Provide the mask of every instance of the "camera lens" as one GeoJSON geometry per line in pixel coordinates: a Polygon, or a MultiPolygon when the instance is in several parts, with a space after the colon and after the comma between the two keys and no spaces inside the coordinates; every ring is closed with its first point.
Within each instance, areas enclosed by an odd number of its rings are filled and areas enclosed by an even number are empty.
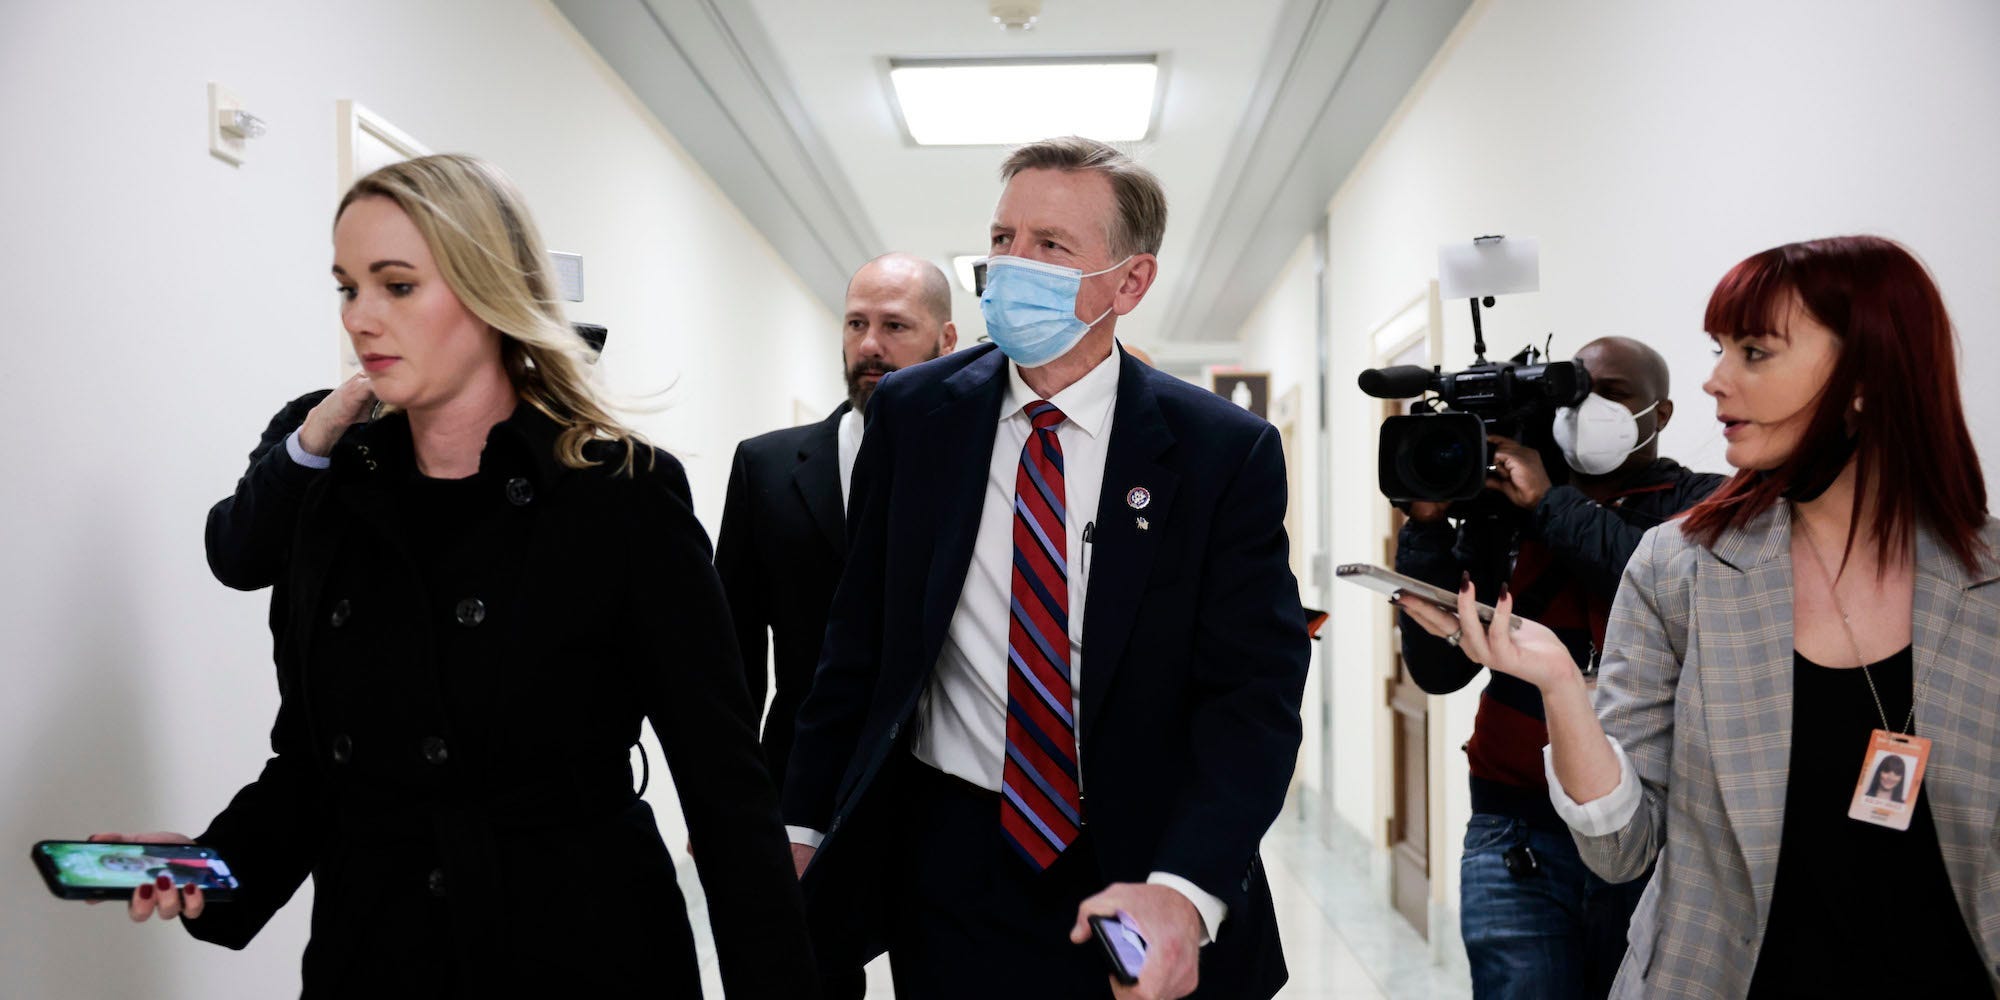
{"type": "Polygon", "coordinates": [[[1428,428],[1409,439],[1404,454],[1404,472],[1413,483],[1428,490],[1447,491],[1465,478],[1467,465],[1476,460],[1469,453],[1462,435],[1453,428],[1428,428]]]}

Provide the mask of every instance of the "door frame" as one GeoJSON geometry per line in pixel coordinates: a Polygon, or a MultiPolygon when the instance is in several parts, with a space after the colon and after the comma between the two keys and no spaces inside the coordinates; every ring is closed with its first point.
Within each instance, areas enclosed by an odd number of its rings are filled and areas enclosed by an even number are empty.
{"type": "MultiPolygon", "coordinates": [[[[1395,613],[1385,605],[1376,617],[1372,691],[1381,693],[1375,700],[1375,799],[1377,804],[1375,886],[1379,898],[1395,908],[1394,845],[1390,839],[1400,806],[1395,767],[1398,720],[1389,696],[1396,679],[1395,613]]],[[[1449,749],[1443,745],[1443,727],[1436,723],[1444,703],[1437,696],[1426,696],[1425,769],[1427,812],[1427,911],[1423,927],[1415,928],[1436,947],[1444,940],[1455,939],[1455,928],[1440,927],[1453,913],[1444,895],[1446,882],[1437,867],[1448,854],[1446,836],[1443,762],[1449,749]]],[[[1422,346],[1426,368],[1436,364],[1443,354],[1443,310],[1437,282],[1433,280],[1369,332],[1372,368],[1392,364],[1412,349],[1422,346]]],[[[1372,506],[1376,538],[1390,538],[1392,508],[1385,500],[1372,506]]]]}
{"type": "MultiPolygon", "coordinates": [[[[361,175],[360,168],[364,145],[371,142],[387,147],[407,159],[430,155],[432,150],[359,102],[351,99],[338,99],[336,103],[336,199],[343,197],[361,175]]],[[[340,385],[361,369],[344,328],[336,321],[338,369],[333,385],[340,385]]]]}

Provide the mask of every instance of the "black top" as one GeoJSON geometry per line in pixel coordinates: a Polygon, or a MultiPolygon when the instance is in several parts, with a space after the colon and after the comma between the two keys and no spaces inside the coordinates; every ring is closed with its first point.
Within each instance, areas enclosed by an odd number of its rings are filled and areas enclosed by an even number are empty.
{"type": "Polygon", "coordinates": [[[1892,726],[1900,727],[1910,713],[1913,695],[1913,653],[1910,648],[1863,670],[1826,668],[1796,656],[1792,753],[1780,854],[1767,929],[1749,993],[1751,998],[1913,995],[1967,997],[1991,995],[1983,962],[1967,929],[1943,862],[1925,788],[1920,788],[1909,830],[1900,831],[1852,819],[1847,815],[1873,731],[1881,728],[1881,716],[1868,688],[1871,676],[1892,726]]]}

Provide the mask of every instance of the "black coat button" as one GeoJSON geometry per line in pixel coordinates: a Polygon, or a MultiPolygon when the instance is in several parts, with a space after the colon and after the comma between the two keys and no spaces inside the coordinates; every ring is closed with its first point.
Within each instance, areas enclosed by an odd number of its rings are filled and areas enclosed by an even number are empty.
{"type": "Polygon", "coordinates": [[[349,601],[341,599],[334,604],[330,616],[330,623],[333,628],[339,628],[345,625],[351,616],[351,607],[349,601]]]}
{"type": "Polygon", "coordinates": [[[468,597],[460,601],[456,606],[455,613],[456,621],[464,627],[473,627],[479,625],[486,619],[486,607],[480,599],[468,597]]]}
{"type": "Polygon", "coordinates": [[[516,506],[526,506],[533,498],[534,493],[532,485],[527,479],[520,477],[515,477],[508,480],[505,486],[505,493],[509,502],[516,506]]]}
{"type": "Polygon", "coordinates": [[[433,736],[425,738],[421,745],[422,755],[427,762],[434,765],[442,765],[448,760],[448,751],[445,741],[441,738],[433,736]]]}
{"type": "Polygon", "coordinates": [[[427,884],[428,890],[432,896],[441,898],[445,896],[445,877],[441,869],[432,869],[427,878],[427,884]]]}
{"type": "Polygon", "coordinates": [[[351,738],[345,734],[338,734],[332,742],[331,755],[335,763],[344,764],[351,760],[352,746],[351,738]]]}

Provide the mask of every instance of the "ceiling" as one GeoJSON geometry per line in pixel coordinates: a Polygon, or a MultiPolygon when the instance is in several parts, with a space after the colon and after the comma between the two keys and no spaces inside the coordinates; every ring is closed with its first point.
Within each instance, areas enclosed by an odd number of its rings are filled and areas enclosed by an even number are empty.
{"type": "MultiPolygon", "coordinates": [[[[991,21],[985,0],[556,0],[557,5],[832,310],[839,311],[847,274],[877,253],[903,249],[948,265],[952,255],[983,252],[1004,147],[917,147],[904,136],[889,97],[886,68],[891,57],[1119,54],[1158,53],[1163,72],[1156,127],[1147,139],[1124,147],[1161,177],[1171,204],[1159,281],[1143,306],[1120,322],[1120,338],[1145,346],[1172,368],[1235,360],[1230,339],[1294,248],[1322,218],[1325,204],[1464,13],[1468,0],[1045,0],[1040,22],[1030,31],[1006,31],[991,21]]],[[[976,299],[959,288],[953,309],[965,341],[981,332],[976,299]]]]}

